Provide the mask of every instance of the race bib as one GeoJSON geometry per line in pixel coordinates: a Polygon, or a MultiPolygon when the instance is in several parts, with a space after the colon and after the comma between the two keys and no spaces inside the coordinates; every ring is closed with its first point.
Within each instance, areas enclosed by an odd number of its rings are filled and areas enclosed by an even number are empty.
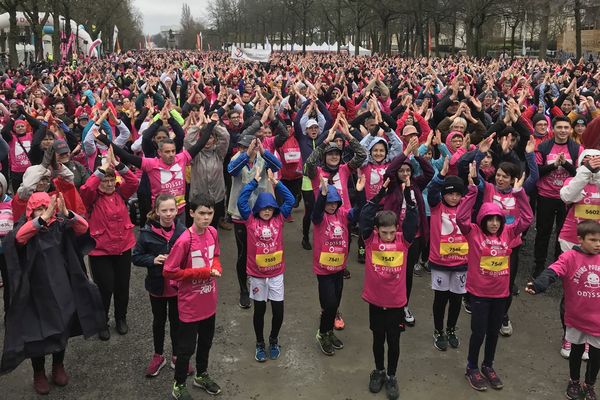
{"type": "Polygon", "coordinates": [[[468,243],[465,242],[461,243],[440,243],[440,256],[447,256],[454,255],[463,256],[467,255],[469,250],[468,243]]]}
{"type": "Polygon", "coordinates": [[[292,163],[299,162],[301,158],[301,153],[298,148],[298,150],[293,150],[291,149],[284,152],[284,158],[287,163],[292,163]]]}
{"type": "Polygon", "coordinates": [[[175,196],[175,199],[177,207],[180,208],[184,206],[185,204],[185,195],[178,195],[180,196],[175,196]]]}
{"type": "Polygon", "coordinates": [[[578,204],[575,207],[574,216],[577,218],[586,219],[590,219],[595,220],[600,219],[600,205],[578,204]]]}
{"type": "Polygon", "coordinates": [[[374,265],[386,267],[391,268],[397,268],[402,266],[404,259],[404,252],[400,251],[372,251],[372,264],[374,265]]]}
{"type": "Polygon", "coordinates": [[[509,268],[509,256],[482,256],[480,263],[481,268],[485,270],[496,272],[505,270],[509,268]]]}
{"type": "Polygon", "coordinates": [[[344,261],[344,253],[337,253],[321,252],[320,254],[319,263],[322,265],[329,267],[339,267],[343,265],[344,261]]]}
{"type": "Polygon", "coordinates": [[[273,253],[265,254],[257,254],[255,258],[257,266],[260,268],[267,268],[276,266],[282,263],[283,256],[283,252],[284,251],[280,250],[273,253]]]}

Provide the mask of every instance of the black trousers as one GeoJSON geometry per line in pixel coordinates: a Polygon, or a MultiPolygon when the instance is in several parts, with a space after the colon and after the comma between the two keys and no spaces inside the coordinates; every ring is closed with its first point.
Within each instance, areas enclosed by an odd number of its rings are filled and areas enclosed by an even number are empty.
{"type": "Polygon", "coordinates": [[[177,331],[179,320],[177,302],[177,297],[157,297],[150,295],[150,301],[153,317],[152,327],[153,329],[153,335],[154,353],[162,355],[164,352],[165,326],[168,315],[169,323],[169,328],[172,347],[172,354],[176,356],[177,346],[177,331]]]}
{"type": "Polygon", "coordinates": [[[403,320],[404,316],[403,308],[389,308],[385,309],[371,304],[369,304],[369,318],[373,339],[373,344],[372,348],[375,362],[375,366],[377,370],[384,370],[384,365],[385,343],[387,340],[388,350],[388,363],[387,374],[390,376],[395,376],[400,352],[400,334],[401,336],[400,324],[403,320]]]}
{"type": "Polygon", "coordinates": [[[507,299],[506,306],[505,316],[508,320],[508,312],[512,303],[512,294],[515,283],[516,277],[518,272],[519,262],[519,255],[522,245],[513,248],[510,258],[510,280],[509,289],[510,293],[507,299]]]}
{"type": "Polygon", "coordinates": [[[236,270],[241,294],[248,294],[248,289],[246,268],[247,246],[247,235],[246,228],[245,224],[241,223],[234,223],[234,233],[236,241],[237,249],[237,255],[236,270]]]}
{"type": "Polygon", "coordinates": [[[450,328],[455,328],[459,317],[461,306],[462,295],[450,292],[451,291],[444,291],[434,290],[433,314],[434,320],[434,328],[440,332],[444,327],[444,318],[447,304],[449,304],[448,310],[447,327],[450,328]]]}
{"type": "Polygon", "coordinates": [[[533,272],[534,279],[544,270],[546,261],[550,238],[554,224],[556,223],[557,238],[554,244],[554,260],[556,260],[561,253],[560,247],[558,241],[558,232],[560,232],[566,217],[566,207],[562,200],[549,198],[538,195],[537,201],[536,235],[535,239],[534,252],[535,268],[533,272]]]}
{"type": "Polygon", "coordinates": [[[11,171],[10,175],[11,179],[11,184],[13,192],[14,193],[16,194],[23,180],[23,178],[24,172],[15,172],[11,171]]]}
{"type": "Polygon", "coordinates": [[[303,218],[303,222],[302,229],[304,239],[308,239],[310,230],[312,213],[314,208],[315,202],[315,198],[314,191],[310,190],[311,191],[302,190],[302,196],[304,204],[305,211],[303,218]]]}
{"type": "Polygon", "coordinates": [[[214,228],[218,230],[219,228],[219,223],[222,218],[224,218],[225,214],[225,201],[224,199],[219,202],[215,203],[213,220],[212,221],[210,225],[214,227],[214,228]]]}
{"type": "MultiPolygon", "coordinates": [[[[267,301],[258,301],[254,300],[254,305],[253,324],[257,343],[264,343],[264,321],[267,305],[267,301]]],[[[283,321],[284,315],[284,301],[274,301],[270,300],[272,311],[272,315],[271,332],[269,336],[270,342],[278,338],[283,321]]]]}
{"type": "MultiPolygon", "coordinates": [[[[586,369],[585,378],[585,385],[594,385],[596,381],[598,373],[600,369],[600,349],[594,347],[590,345],[589,348],[589,358],[586,369]]],[[[571,344],[571,352],[569,358],[570,379],[575,380],[580,380],[580,371],[582,358],[585,348],[585,344],[571,344]]]]}
{"type": "MultiPolygon", "coordinates": [[[[40,356],[42,357],[37,357],[31,358],[32,367],[35,372],[41,372],[45,371],[45,356],[40,356]]],[[[65,354],[65,350],[61,350],[63,351],[56,352],[52,354],[52,365],[63,364],[65,354]]]]}
{"type": "Polygon", "coordinates": [[[483,365],[492,367],[495,355],[499,333],[506,306],[506,298],[482,298],[469,294],[472,313],[471,316],[471,335],[469,343],[469,349],[468,360],[469,368],[478,368],[478,364],[480,349],[485,339],[485,345],[483,365]]]}
{"type": "Polygon", "coordinates": [[[120,255],[96,256],[89,256],[91,272],[94,281],[98,287],[102,298],[105,313],[107,321],[112,297],[114,296],[114,314],[115,320],[126,319],[129,297],[129,290],[131,270],[131,250],[128,250],[120,255]]]}
{"type": "Polygon", "coordinates": [[[320,325],[319,329],[322,334],[333,330],[335,317],[338,309],[341,302],[344,278],[343,277],[343,270],[336,273],[327,275],[317,275],[318,285],[319,299],[322,311],[320,321],[320,325]]]}
{"type": "MultiPolygon", "coordinates": [[[[421,249],[424,242],[423,237],[416,237],[410,246],[407,253],[406,272],[406,277],[407,301],[409,301],[412,289],[414,269],[414,265],[418,262],[419,256],[421,253],[421,249]]],[[[408,308],[408,302],[407,305],[408,308]]]]}
{"type": "Polygon", "coordinates": [[[215,326],[216,314],[206,319],[195,322],[188,323],[180,321],[178,328],[178,342],[177,359],[175,365],[175,380],[177,384],[181,384],[185,383],[188,372],[189,361],[194,352],[196,352],[196,373],[199,375],[207,371],[210,348],[211,348],[215,330],[215,326]]]}
{"type": "MultiPolygon", "coordinates": [[[[301,198],[302,200],[302,189],[301,191],[302,183],[302,177],[300,177],[300,178],[292,180],[281,179],[281,181],[288,189],[294,196],[295,199],[294,208],[298,208],[301,198]]],[[[280,201],[279,197],[277,201],[280,201]]]]}

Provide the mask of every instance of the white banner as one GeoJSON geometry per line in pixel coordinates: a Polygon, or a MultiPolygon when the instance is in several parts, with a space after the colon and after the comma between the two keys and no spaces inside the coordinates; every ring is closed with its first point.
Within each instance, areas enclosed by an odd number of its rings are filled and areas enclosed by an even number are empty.
{"type": "Polygon", "coordinates": [[[114,52],[116,44],[118,36],[119,31],[116,25],[114,26],[113,35],[113,45],[112,49],[114,52]]]}
{"type": "Polygon", "coordinates": [[[231,56],[232,59],[243,60],[254,62],[268,62],[270,58],[271,53],[271,49],[260,49],[242,48],[232,45],[231,56]]]}

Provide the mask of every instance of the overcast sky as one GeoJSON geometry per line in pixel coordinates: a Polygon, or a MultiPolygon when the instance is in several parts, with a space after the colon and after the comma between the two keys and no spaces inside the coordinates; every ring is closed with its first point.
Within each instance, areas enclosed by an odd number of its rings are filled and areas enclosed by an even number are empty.
{"type": "Polygon", "coordinates": [[[161,26],[172,25],[179,25],[181,14],[182,6],[185,2],[189,5],[193,16],[197,19],[206,20],[207,11],[209,0],[172,0],[168,1],[164,0],[134,0],[135,7],[139,9],[143,17],[144,23],[144,33],[154,34],[159,32],[161,26]]]}

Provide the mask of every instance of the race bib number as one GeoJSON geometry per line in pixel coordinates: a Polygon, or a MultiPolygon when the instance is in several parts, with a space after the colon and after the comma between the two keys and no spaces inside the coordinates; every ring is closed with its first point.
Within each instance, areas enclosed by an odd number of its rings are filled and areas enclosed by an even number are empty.
{"type": "Polygon", "coordinates": [[[402,266],[404,259],[404,252],[400,251],[373,251],[372,254],[372,264],[374,265],[386,267],[391,268],[397,268],[402,266]]]}
{"type": "Polygon", "coordinates": [[[339,267],[343,265],[344,261],[344,253],[335,253],[321,252],[320,254],[319,263],[327,267],[339,267]]]}
{"type": "Polygon", "coordinates": [[[257,254],[255,259],[256,263],[259,268],[268,268],[276,266],[282,263],[283,256],[283,252],[284,251],[280,250],[273,253],[265,254],[257,254]]]}
{"type": "Polygon", "coordinates": [[[481,260],[480,265],[482,269],[490,271],[497,272],[505,270],[509,268],[509,256],[482,256],[481,260]]]}
{"type": "Polygon", "coordinates": [[[600,205],[578,204],[575,207],[574,216],[577,218],[586,219],[590,219],[595,220],[600,219],[600,205]]]}
{"type": "Polygon", "coordinates": [[[301,158],[301,154],[299,150],[289,150],[284,152],[284,158],[287,163],[292,163],[299,162],[301,158]]]}
{"type": "Polygon", "coordinates": [[[469,250],[468,243],[465,242],[461,243],[440,243],[440,256],[447,256],[454,255],[463,256],[467,255],[469,250]]]}

